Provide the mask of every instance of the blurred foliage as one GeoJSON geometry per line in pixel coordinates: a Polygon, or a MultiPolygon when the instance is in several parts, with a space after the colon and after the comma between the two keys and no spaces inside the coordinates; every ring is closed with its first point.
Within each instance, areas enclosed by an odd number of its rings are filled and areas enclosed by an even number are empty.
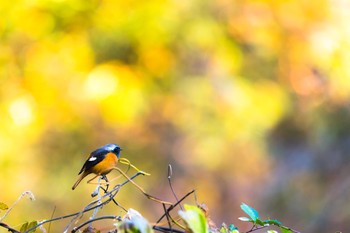
{"type": "MultiPolygon", "coordinates": [[[[237,215],[239,203],[248,202],[262,211],[303,232],[346,230],[350,207],[346,197],[350,193],[349,159],[350,139],[349,135],[350,65],[349,2],[342,0],[299,1],[255,0],[240,1],[228,0],[207,1],[203,0],[182,1],[88,0],[14,0],[0,3],[0,43],[0,172],[1,202],[10,203],[25,190],[32,190],[40,201],[23,206],[21,211],[13,212],[13,225],[23,223],[29,215],[33,219],[49,219],[56,205],[55,216],[79,209],[88,201],[93,185],[82,185],[73,193],[70,188],[89,152],[105,143],[119,143],[124,150],[122,154],[139,168],[153,175],[136,181],[150,192],[165,197],[171,196],[166,179],[167,163],[173,164],[173,181],[176,192],[183,193],[197,187],[199,199],[211,206],[213,218],[228,222],[237,215]]],[[[147,211],[144,215],[154,216],[163,210],[155,208],[133,188],[120,193],[120,204],[147,211]]]]}
{"type": "Polygon", "coordinates": [[[208,224],[205,215],[201,209],[196,206],[186,205],[185,203],[184,208],[184,210],[179,210],[179,215],[184,221],[186,225],[186,232],[191,232],[195,233],[196,232],[209,233],[208,224]]]}

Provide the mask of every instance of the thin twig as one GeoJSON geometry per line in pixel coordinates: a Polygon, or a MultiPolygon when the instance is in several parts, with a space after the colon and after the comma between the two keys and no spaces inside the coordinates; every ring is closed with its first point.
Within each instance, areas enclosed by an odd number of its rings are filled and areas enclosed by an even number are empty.
{"type": "Polygon", "coordinates": [[[95,212],[96,208],[98,208],[102,207],[104,205],[108,204],[118,192],[120,188],[120,185],[116,185],[111,192],[107,193],[101,198],[94,201],[87,205],[82,211],[78,212],[66,227],[64,231],[64,232],[68,232],[67,231],[72,224],[80,217],[82,217],[84,213],[90,210],[94,210],[95,212]],[[109,197],[108,199],[103,202],[100,201],[105,198],[108,197],[109,197]]]}
{"type": "MultiPolygon", "coordinates": [[[[98,185],[96,189],[97,190],[98,198],[99,202],[98,200],[98,204],[102,203],[101,200],[101,195],[99,190],[101,186],[100,183],[103,176],[100,176],[98,180],[98,185]]],[[[91,217],[91,219],[94,219],[98,212],[102,207],[103,206],[96,208],[95,208],[91,217]]],[[[92,223],[90,225],[92,228],[92,223]]],[[[107,187],[108,189],[108,186],[107,187]]]]}
{"type": "Polygon", "coordinates": [[[180,233],[185,233],[185,231],[182,231],[177,229],[167,228],[159,226],[154,226],[153,229],[159,231],[167,233],[169,232],[180,233]]]}
{"type": "Polygon", "coordinates": [[[2,222],[0,222],[0,226],[6,228],[9,232],[16,233],[20,233],[20,232],[6,224],[2,222]]]}
{"type": "MultiPolygon", "coordinates": [[[[96,200],[92,202],[85,207],[83,211],[75,212],[77,213],[70,214],[63,216],[57,217],[53,219],[47,220],[42,221],[35,226],[34,226],[23,233],[28,233],[33,230],[46,223],[52,222],[55,221],[60,220],[71,217],[79,215],[79,216],[83,213],[90,211],[98,207],[106,204],[116,195],[120,188],[129,182],[128,179],[121,184],[116,185],[111,191],[105,194],[102,198],[109,196],[112,198],[106,200],[106,201],[98,205],[94,206],[92,206],[98,202],[98,200],[96,200]],[[112,193],[115,192],[115,194],[112,193]]],[[[137,172],[137,173],[133,175],[130,179],[131,180],[144,173],[137,172]]]]}
{"type": "MultiPolygon", "coordinates": [[[[172,229],[171,223],[169,219],[169,215],[167,213],[166,216],[169,228],[172,229]]],[[[165,212],[166,214],[167,212],[167,210],[165,204],[162,205],[165,212]]]]}
{"type": "Polygon", "coordinates": [[[27,197],[28,195],[31,201],[35,200],[34,194],[30,191],[26,191],[22,193],[12,205],[5,213],[1,218],[0,216],[0,222],[4,220],[5,218],[10,212],[18,203],[23,197],[27,195],[27,197]]]}
{"type": "Polygon", "coordinates": [[[194,199],[197,207],[198,206],[199,206],[198,200],[196,192],[194,192],[194,199]]]}
{"type": "MultiPolygon", "coordinates": [[[[143,188],[142,188],[129,178],[122,170],[117,167],[112,168],[116,170],[121,174],[127,179],[137,188],[149,199],[157,202],[169,205],[173,205],[172,204],[171,202],[164,201],[149,194],[144,191],[143,188]]],[[[141,171],[140,172],[145,175],[145,173],[141,171]]]]}
{"type": "Polygon", "coordinates": [[[170,214],[168,216],[171,220],[173,224],[174,222],[174,224],[182,229],[186,229],[186,227],[182,225],[177,221],[179,220],[175,220],[170,214]]]}
{"type": "MultiPolygon", "coordinates": [[[[50,220],[51,219],[53,219],[54,214],[56,210],[56,206],[54,206],[54,208],[52,212],[50,220]]],[[[51,222],[49,222],[48,228],[48,232],[50,232],[51,224],[51,222]]]]}
{"type": "Polygon", "coordinates": [[[92,222],[101,220],[106,219],[121,220],[121,217],[119,216],[102,216],[97,218],[91,219],[89,220],[76,227],[75,226],[71,232],[74,233],[78,231],[79,229],[88,224],[91,224],[92,222]]]}
{"type": "MultiPolygon", "coordinates": [[[[119,191],[120,188],[124,185],[130,182],[134,184],[136,184],[131,180],[133,179],[137,176],[142,174],[143,176],[145,173],[141,171],[139,171],[130,178],[126,176],[127,178],[128,179],[121,184],[117,184],[112,190],[93,202],[92,202],[83,209],[84,210],[79,213],[81,214],[76,215],[65,228],[64,232],[68,232],[67,231],[71,225],[75,222],[78,217],[82,217],[82,215],[86,212],[85,210],[91,206],[96,205],[94,204],[99,203],[101,202],[101,204],[98,204],[93,208],[95,213],[97,207],[98,208],[99,208],[113,200],[115,196],[119,191]],[[109,197],[106,201],[102,202],[101,201],[103,199],[107,197],[109,197]],[[116,193],[112,194],[114,190],[115,192],[116,193]]],[[[117,168],[116,168],[114,169],[121,170],[117,168]]]]}
{"type": "Polygon", "coordinates": [[[170,206],[167,210],[158,220],[155,225],[157,225],[166,215],[178,205],[186,198],[193,193],[195,193],[195,190],[193,190],[188,193],[177,202],[173,205],[170,206]]]}
{"type": "MultiPolygon", "coordinates": [[[[116,206],[120,207],[122,209],[126,212],[128,211],[122,206],[113,198],[112,200],[116,206]]],[[[100,190],[101,189],[105,192],[103,193],[107,193],[107,189],[103,188],[105,187],[100,186],[100,190]]]]}
{"type": "MultiPolygon", "coordinates": [[[[168,177],[168,182],[171,190],[177,202],[179,201],[177,196],[173,188],[171,180],[172,174],[172,167],[170,163],[168,166],[168,175],[167,179],[168,177]]],[[[182,211],[183,209],[181,205],[181,203],[179,206],[182,211]]]]}

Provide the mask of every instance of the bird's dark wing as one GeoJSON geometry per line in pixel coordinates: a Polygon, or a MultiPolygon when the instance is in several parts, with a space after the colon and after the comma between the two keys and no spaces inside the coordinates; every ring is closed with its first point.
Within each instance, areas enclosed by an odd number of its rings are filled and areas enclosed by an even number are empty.
{"type": "Polygon", "coordinates": [[[89,157],[84,164],[79,173],[80,174],[84,171],[86,171],[90,169],[94,166],[100,162],[104,159],[106,154],[109,153],[109,152],[104,149],[99,148],[92,152],[91,153],[89,157]]]}

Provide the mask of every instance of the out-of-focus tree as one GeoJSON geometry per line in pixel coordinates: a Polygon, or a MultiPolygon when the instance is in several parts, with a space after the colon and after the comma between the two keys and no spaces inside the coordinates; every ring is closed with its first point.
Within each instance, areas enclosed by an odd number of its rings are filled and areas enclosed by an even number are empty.
{"type": "MultiPolygon", "coordinates": [[[[73,208],[78,209],[90,200],[89,193],[94,186],[82,185],[73,193],[70,188],[80,167],[90,151],[104,143],[117,142],[123,149],[123,155],[143,170],[153,173],[151,177],[138,180],[148,191],[170,197],[166,179],[167,164],[172,163],[174,171],[174,185],[180,194],[197,187],[199,199],[207,203],[215,220],[229,222],[236,218],[240,202],[250,203],[258,209],[298,229],[311,232],[345,230],[350,213],[346,197],[350,190],[348,149],[350,129],[348,125],[350,91],[349,54],[349,3],[340,0],[302,1],[233,1],[227,0],[209,1],[201,0],[185,1],[55,0],[30,1],[18,0],[0,3],[0,99],[0,160],[2,201],[9,203],[24,190],[31,189],[37,196],[38,201],[18,213],[14,213],[14,219],[22,219],[30,213],[36,219],[48,218],[56,205],[58,214],[73,208]]],[[[120,194],[120,203],[147,208],[149,203],[131,187],[120,194]]],[[[148,215],[155,216],[162,211],[148,208],[148,215]]]]}

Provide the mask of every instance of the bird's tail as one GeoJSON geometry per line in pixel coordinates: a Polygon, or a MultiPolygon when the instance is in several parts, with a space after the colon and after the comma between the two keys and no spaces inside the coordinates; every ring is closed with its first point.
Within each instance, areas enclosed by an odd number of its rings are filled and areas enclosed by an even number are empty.
{"type": "Polygon", "coordinates": [[[83,178],[84,178],[89,174],[84,172],[83,172],[78,179],[74,184],[72,187],[72,191],[73,190],[76,188],[83,178]]]}

